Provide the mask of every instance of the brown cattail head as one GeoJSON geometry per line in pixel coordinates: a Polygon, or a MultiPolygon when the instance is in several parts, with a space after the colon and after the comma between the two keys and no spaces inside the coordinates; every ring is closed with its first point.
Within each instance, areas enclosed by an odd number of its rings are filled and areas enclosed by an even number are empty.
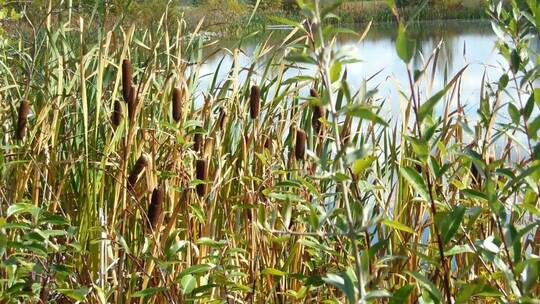
{"type": "Polygon", "coordinates": [[[219,130],[223,130],[227,122],[228,115],[227,111],[223,106],[220,110],[220,113],[218,121],[219,126],[219,130]]]}
{"type": "Polygon", "coordinates": [[[130,190],[133,190],[134,186],[138,180],[139,176],[143,170],[148,164],[150,160],[149,161],[149,156],[145,153],[143,153],[137,160],[130,173],[128,179],[128,186],[130,190]]]}
{"type": "Polygon", "coordinates": [[[26,129],[30,105],[28,100],[23,100],[20,105],[19,111],[18,114],[18,118],[16,134],[16,139],[22,140],[24,137],[26,133],[26,129]]]}
{"type": "Polygon", "coordinates": [[[112,123],[115,130],[120,124],[122,116],[122,106],[120,101],[116,100],[114,106],[114,108],[112,116],[112,123]]]}
{"type": "Polygon", "coordinates": [[[205,182],[206,183],[200,184],[199,183],[196,187],[197,194],[201,197],[202,197],[207,194],[206,193],[207,189],[206,181],[208,176],[208,170],[207,163],[206,159],[200,159],[196,161],[196,178],[200,180],[205,182]]]}
{"type": "Polygon", "coordinates": [[[304,130],[300,129],[296,129],[296,138],[295,155],[297,160],[302,160],[305,158],[305,154],[306,140],[307,136],[304,130]]]}
{"type": "Polygon", "coordinates": [[[172,100],[172,113],[173,119],[177,122],[181,121],[182,107],[182,93],[181,88],[177,87],[173,89],[172,100]]]}
{"type": "Polygon", "coordinates": [[[481,181],[481,175],[479,170],[476,164],[473,161],[472,165],[471,163],[470,172],[473,178],[473,183],[479,185],[481,181]]]}
{"type": "Polygon", "coordinates": [[[194,143],[193,147],[194,151],[198,152],[201,150],[203,142],[203,134],[199,132],[198,132],[194,134],[194,139],[193,137],[194,143]]]}
{"type": "Polygon", "coordinates": [[[270,150],[271,152],[272,148],[272,138],[269,136],[267,136],[265,141],[264,144],[264,148],[270,150]]]}
{"type": "Polygon", "coordinates": [[[325,118],[326,116],[325,108],[321,105],[317,106],[313,106],[312,126],[316,133],[319,134],[322,128],[322,124],[320,120],[321,118],[325,118]]]}
{"type": "Polygon", "coordinates": [[[163,187],[159,186],[154,189],[151,197],[151,201],[148,210],[148,214],[147,214],[150,225],[152,229],[155,229],[162,212],[162,207],[164,196],[164,192],[163,187]]]}
{"type": "Polygon", "coordinates": [[[137,98],[136,87],[133,85],[132,85],[129,91],[128,108],[128,113],[130,121],[133,121],[135,117],[136,110],[138,101],[137,98]]]}
{"type": "Polygon", "coordinates": [[[252,119],[254,119],[258,117],[260,109],[260,87],[255,85],[251,87],[250,102],[250,115],[252,119]]]}
{"type": "Polygon", "coordinates": [[[133,72],[131,64],[129,60],[128,59],[124,59],[122,63],[122,87],[123,97],[125,102],[129,102],[131,86],[133,85],[133,72]]]}
{"type": "Polygon", "coordinates": [[[313,98],[319,98],[319,94],[317,90],[315,88],[311,88],[310,91],[310,96],[313,98]]]}

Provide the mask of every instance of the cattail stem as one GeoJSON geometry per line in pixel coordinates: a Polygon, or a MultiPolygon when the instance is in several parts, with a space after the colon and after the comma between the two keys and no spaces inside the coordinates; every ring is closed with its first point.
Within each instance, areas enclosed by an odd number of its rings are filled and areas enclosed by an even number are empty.
{"type": "Polygon", "coordinates": [[[199,197],[203,197],[206,195],[207,187],[206,183],[208,175],[208,170],[207,163],[206,159],[200,159],[196,161],[196,178],[204,182],[205,183],[199,184],[196,186],[196,190],[199,197]]]}
{"type": "Polygon", "coordinates": [[[133,72],[131,64],[129,60],[128,59],[124,59],[122,63],[122,89],[123,97],[125,102],[129,102],[130,98],[131,90],[131,88],[133,84],[133,72]]]}
{"type": "Polygon", "coordinates": [[[18,118],[16,134],[16,139],[20,140],[24,139],[24,137],[26,133],[26,129],[30,105],[28,100],[23,100],[20,105],[20,106],[18,114],[18,118]]]}
{"type": "Polygon", "coordinates": [[[177,87],[173,89],[172,96],[172,116],[175,121],[178,122],[181,120],[182,112],[182,93],[181,88],[177,87]]]}
{"type": "Polygon", "coordinates": [[[251,87],[250,102],[250,115],[253,120],[259,116],[260,108],[260,87],[255,85],[251,87]]]}

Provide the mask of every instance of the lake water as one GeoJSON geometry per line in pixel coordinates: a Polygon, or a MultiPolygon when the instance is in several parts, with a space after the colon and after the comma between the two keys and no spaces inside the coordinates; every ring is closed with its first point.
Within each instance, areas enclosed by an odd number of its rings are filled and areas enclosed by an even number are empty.
{"type": "MultiPolygon", "coordinates": [[[[417,39],[421,55],[416,56],[411,64],[416,67],[420,67],[438,45],[442,43],[435,73],[433,86],[430,92],[422,92],[425,98],[430,96],[444,85],[446,79],[451,79],[454,74],[468,64],[468,67],[464,74],[461,89],[461,103],[469,106],[465,108],[467,114],[475,115],[479,97],[482,77],[485,72],[489,81],[497,81],[506,65],[504,59],[498,53],[495,47],[496,37],[492,31],[490,23],[486,21],[450,21],[446,22],[423,22],[410,27],[411,34],[417,39]]],[[[347,65],[348,79],[350,86],[355,89],[359,88],[364,80],[381,71],[368,82],[368,89],[377,88],[379,92],[377,96],[386,100],[384,107],[385,116],[399,119],[401,103],[398,92],[398,88],[408,91],[408,80],[405,66],[396,53],[395,47],[396,27],[392,24],[373,26],[363,41],[358,41],[358,37],[350,36],[341,37],[336,45],[336,49],[352,48],[361,62],[347,65]]],[[[207,60],[201,69],[201,75],[213,73],[221,60],[225,57],[218,79],[224,80],[232,64],[232,56],[229,52],[223,51],[207,60]]],[[[256,46],[255,42],[246,42],[243,47],[238,59],[242,67],[249,67],[253,60],[252,55],[256,46]]],[[[317,72],[313,68],[301,71],[289,70],[286,74],[287,78],[301,73],[305,75],[313,75],[317,72]]],[[[211,76],[206,76],[199,85],[200,95],[210,86],[211,76]]],[[[276,37],[276,43],[280,43],[284,32],[277,30],[272,35],[276,37]]],[[[364,30],[363,26],[353,26],[361,34],[364,30]]],[[[241,72],[240,76],[245,79],[246,72],[241,72]]]]}

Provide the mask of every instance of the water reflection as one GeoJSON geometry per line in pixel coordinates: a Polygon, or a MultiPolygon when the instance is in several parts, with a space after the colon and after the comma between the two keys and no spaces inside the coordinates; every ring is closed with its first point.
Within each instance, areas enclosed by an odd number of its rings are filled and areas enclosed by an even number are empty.
{"type": "MultiPolygon", "coordinates": [[[[450,22],[428,22],[420,23],[410,28],[412,35],[417,39],[419,52],[412,62],[413,67],[419,68],[438,45],[442,43],[434,75],[432,91],[420,92],[426,97],[444,86],[445,80],[449,79],[467,64],[469,65],[463,77],[461,97],[461,103],[471,105],[465,109],[470,115],[475,115],[481,87],[481,80],[485,72],[488,80],[495,81],[500,77],[501,67],[505,66],[504,60],[497,52],[495,48],[496,37],[492,32],[489,22],[454,21],[450,22]]],[[[336,49],[353,48],[362,62],[347,65],[348,81],[353,89],[359,89],[363,81],[383,70],[369,81],[369,88],[379,88],[379,96],[391,102],[385,102],[385,107],[390,107],[385,112],[395,118],[401,115],[399,95],[397,85],[405,88],[408,82],[406,68],[397,55],[395,49],[396,30],[394,25],[382,25],[373,27],[367,36],[362,42],[358,42],[358,38],[353,36],[343,36],[336,44],[336,49]]],[[[218,75],[218,80],[224,80],[233,62],[231,53],[226,52],[219,52],[202,66],[202,75],[214,72],[219,63],[223,59],[222,67],[218,75]]],[[[243,52],[239,54],[238,60],[241,66],[248,67],[253,63],[251,56],[255,49],[256,42],[247,42],[242,47],[243,52]]],[[[291,77],[298,74],[311,75],[317,73],[312,67],[302,71],[296,70],[288,70],[285,77],[291,77]]],[[[200,94],[208,89],[212,80],[208,77],[199,84],[200,94]]],[[[245,80],[247,70],[239,73],[240,79],[245,80]]],[[[283,38],[278,32],[275,37],[278,44],[283,38]]],[[[363,32],[363,28],[357,27],[358,32],[363,32]]],[[[425,89],[430,86],[421,86],[425,89]]]]}

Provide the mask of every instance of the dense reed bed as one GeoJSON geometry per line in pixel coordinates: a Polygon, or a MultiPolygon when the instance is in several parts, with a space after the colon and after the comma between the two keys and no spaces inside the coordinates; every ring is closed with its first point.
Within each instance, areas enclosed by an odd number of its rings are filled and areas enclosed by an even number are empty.
{"type": "Polygon", "coordinates": [[[537,54],[529,43],[538,37],[540,6],[533,1],[508,12],[495,4],[488,9],[509,67],[500,79],[477,79],[482,94],[478,105],[463,105],[460,96],[462,71],[448,78],[442,88],[431,91],[439,49],[422,56],[424,62],[410,63],[416,52],[414,41],[407,35],[406,24],[393,9],[400,26],[395,46],[411,81],[398,86],[402,117],[389,117],[381,110],[387,101],[377,96],[376,85],[366,81],[358,91],[351,88],[346,64],[359,58],[335,48],[336,35],[349,30],[323,25],[324,20],[332,17],[332,7],[321,7],[317,0],[311,4],[300,3],[306,22],[274,18],[294,27],[280,46],[261,41],[252,56],[252,66],[240,66],[238,58],[243,45],[227,50],[233,57],[232,66],[217,65],[209,76],[201,73],[208,45],[196,35],[183,32],[182,21],[163,18],[154,31],[116,26],[112,31],[88,31],[84,19],[56,21],[52,13],[34,35],[0,49],[0,119],[2,123],[0,165],[0,303],[86,302],[91,303],[188,303],[192,302],[265,303],[349,302],[354,303],[443,303],[498,302],[535,303],[539,293],[540,260],[538,131],[540,127],[537,54]],[[477,120],[463,114],[465,106],[478,108],[477,120]],[[298,77],[284,77],[291,69],[299,69],[298,77]],[[177,31],[169,31],[169,23],[178,22],[177,31]],[[208,88],[202,86],[203,79],[210,79],[208,88]],[[226,70],[225,80],[216,76],[226,70]]]}

